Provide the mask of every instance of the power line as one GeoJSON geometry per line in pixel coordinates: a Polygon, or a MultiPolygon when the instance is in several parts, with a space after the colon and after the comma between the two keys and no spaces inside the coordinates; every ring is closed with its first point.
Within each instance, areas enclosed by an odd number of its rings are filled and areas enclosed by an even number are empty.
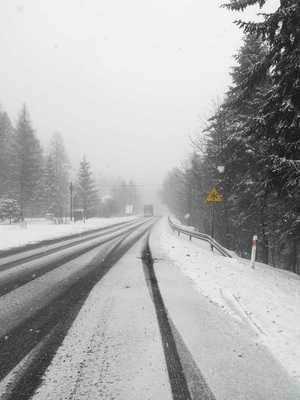
{"type": "Polygon", "coordinates": [[[152,184],[102,184],[96,184],[96,186],[101,188],[105,187],[109,188],[120,187],[127,187],[125,188],[132,187],[141,187],[158,186],[162,186],[162,183],[154,183],[152,184]]]}

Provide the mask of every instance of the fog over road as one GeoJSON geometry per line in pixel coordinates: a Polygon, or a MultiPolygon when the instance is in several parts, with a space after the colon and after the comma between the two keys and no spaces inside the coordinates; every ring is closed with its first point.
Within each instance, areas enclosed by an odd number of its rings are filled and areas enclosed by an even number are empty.
{"type": "MultiPolygon", "coordinates": [[[[4,62],[0,78],[1,94],[0,102],[14,121],[24,101],[27,105],[39,138],[44,145],[55,130],[62,133],[73,165],[77,165],[84,153],[91,162],[95,170],[108,177],[122,174],[142,184],[160,183],[166,172],[190,151],[190,137],[211,111],[213,101],[223,94],[230,82],[229,69],[233,62],[232,58],[241,43],[242,32],[231,23],[240,15],[222,9],[218,0],[204,2],[185,0],[153,0],[149,2],[115,0],[103,3],[96,0],[82,1],[55,0],[45,3],[40,3],[34,0],[9,0],[0,3],[0,23],[3,33],[0,38],[0,46],[4,62]],[[157,162],[153,162],[153,153],[157,162]]],[[[258,11],[255,7],[246,15],[253,18],[258,11]]]]}

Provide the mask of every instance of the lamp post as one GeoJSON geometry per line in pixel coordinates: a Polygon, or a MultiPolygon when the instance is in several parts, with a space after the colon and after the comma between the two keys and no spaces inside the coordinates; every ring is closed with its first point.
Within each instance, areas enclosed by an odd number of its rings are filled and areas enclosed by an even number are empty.
{"type": "Polygon", "coordinates": [[[72,223],[73,219],[73,182],[71,181],[69,186],[70,194],[70,220],[72,223]]]}

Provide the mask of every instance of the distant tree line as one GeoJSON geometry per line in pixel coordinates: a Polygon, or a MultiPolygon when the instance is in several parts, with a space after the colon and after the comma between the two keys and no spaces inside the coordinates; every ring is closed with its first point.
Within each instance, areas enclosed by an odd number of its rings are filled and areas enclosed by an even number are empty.
{"type": "MultiPolygon", "coordinates": [[[[162,195],[165,202],[173,212],[182,220],[190,214],[189,223],[210,234],[210,207],[205,202],[207,194],[215,185],[225,198],[223,204],[215,205],[216,229],[216,238],[226,246],[245,256],[249,256],[253,234],[258,234],[258,259],[264,262],[300,273],[300,261],[299,257],[300,239],[300,2],[296,0],[281,0],[279,8],[272,13],[264,16],[263,22],[258,23],[238,21],[238,25],[244,30],[244,42],[236,57],[236,65],[231,69],[232,83],[222,103],[218,105],[203,131],[193,142],[194,151],[185,166],[171,171],[165,181],[162,195]],[[217,166],[225,166],[224,172],[219,174],[217,166]]],[[[262,6],[268,1],[260,0],[232,0],[224,6],[229,9],[242,11],[249,6],[256,3],[262,6]]]]}
{"type": "Polygon", "coordinates": [[[121,215],[125,213],[126,205],[130,200],[137,206],[138,198],[137,189],[133,182],[127,183],[123,181],[118,187],[106,187],[106,193],[112,193],[109,197],[114,205],[104,212],[107,201],[101,199],[101,188],[98,187],[89,162],[84,156],[81,160],[77,175],[71,187],[70,164],[62,137],[59,133],[54,133],[51,139],[49,148],[44,151],[34,130],[26,107],[24,106],[19,115],[16,125],[14,126],[6,112],[0,110],[0,220],[18,221],[34,217],[48,217],[62,223],[66,217],[70,217],[71,209],[71,194],[72,192],[73,209],[74,215],[84,219],[96,216],[102,216],[121,215]]]}

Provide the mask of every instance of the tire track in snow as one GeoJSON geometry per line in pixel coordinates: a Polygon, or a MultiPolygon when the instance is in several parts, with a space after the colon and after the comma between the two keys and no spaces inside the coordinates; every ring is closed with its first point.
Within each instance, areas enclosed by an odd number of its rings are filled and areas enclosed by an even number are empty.
{"type": "Polygon", "coordinates": [[[153,262],[148,241],[143,251],[142,257],[146,278],[150,292],[153,301],[158,322],[165,356],[169,377],[173,398],[175,400],[192,400],[186,379],[176,345],[175,338],[174,338],[163,299],[161,295],[153,266],[153,262]]]}
{"type": "Polygon", "coordinates": [[[3,259],[15,256],[18,256],[18,258],[23,258],[21,253],[27,253],[33,251],[41,251],[42,248],[48,246],[55,246],[59,245],[59,243],[72,240],[83,238],[92,234],[96,234],[110,229],[119,227],[124,226],[128,224],[138,222],[139,218],[132,220],[123,222],[119,222],[114,224],[104,226],[97,228],[95,228],[77,233],[69,234],[59,237],[51,239],[46,239],[38,242],[30,243],[24,245],[6,249],[0,251],[0,263],[2,264],[3,259]]]}
{"type": "Polygon", "coordinates": [[[118,230],[88,238],[71,245],[68,245],[62,248],[56,249],[50,253],[40,255],[34,258],[38,260],[30,264],[26,260],[25,267],[22,266],[10,269],[0,274],[0,297],[35,279],[36,279],[68,262],[69,262],[99,246],[109,242],[116,238],[133,231],[147,222],[141,222],[132,227],[127,227],[122,231],[118,233],[118,230]],[[66,249],[66,252],[61,254],[55,254],[66,249]],[[49,256],[52,255],[49,259],[44,260],[44,256],[49,256]],[[89,241],[93,241],[90,244],[89,241]]]}
{"type": "Polygon", "coordinates": [[[154,305],[160,330],[169,376],[173,397],[174,400],[215,400],[215,397],[206,382],[195,362],[191,354],[185,345],[183,340],[173,323],[169,317],[160,291],[159,286],[153,266],[154,262],[152,258],[151,252],[149,244],[149,240],[147,240],[142,257],[146,279],[154,305]]]}

